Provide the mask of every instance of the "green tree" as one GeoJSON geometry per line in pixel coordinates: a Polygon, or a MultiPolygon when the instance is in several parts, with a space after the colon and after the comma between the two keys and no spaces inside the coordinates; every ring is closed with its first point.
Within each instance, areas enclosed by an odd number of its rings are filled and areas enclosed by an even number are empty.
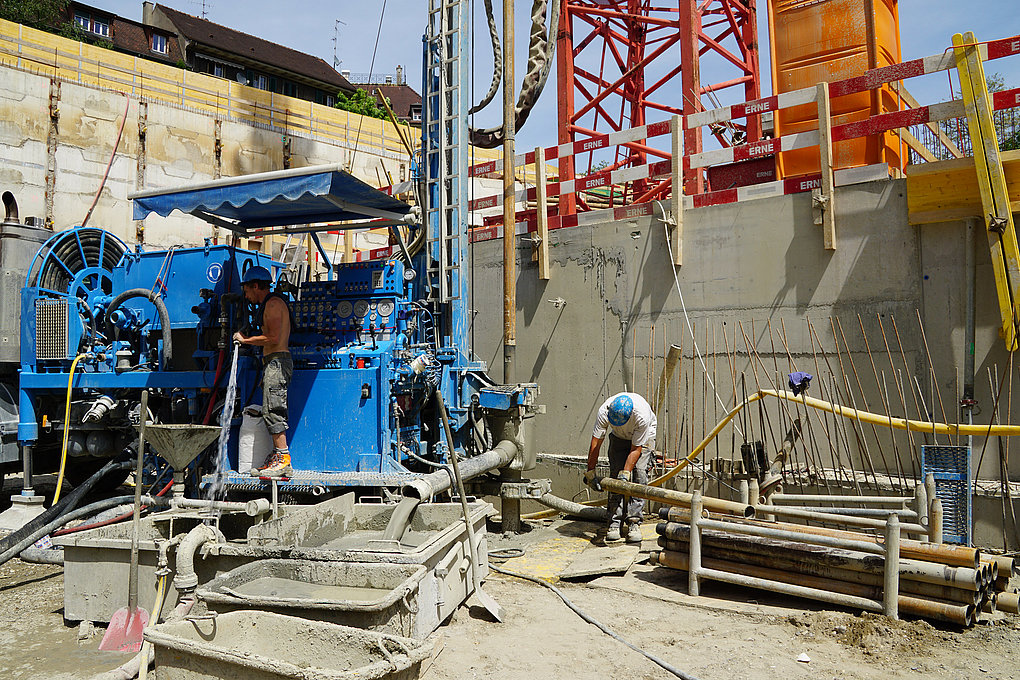
{"type": "Polygon", "coordinates": [[[338,93],[336,108],[337,108],[361,115],[382,119],[389,119],[385,109],[378,105],[376,99],[364,90],[359,88],[351,95],[347,95],[342,91],[338,93]]]}
{"type": "Polygon", "coordinates": [[[0,0],[0,18],[47,31],[52,31],[54,27],[61,24],[66,8],[69,4],[68,0],[0,0]]]}

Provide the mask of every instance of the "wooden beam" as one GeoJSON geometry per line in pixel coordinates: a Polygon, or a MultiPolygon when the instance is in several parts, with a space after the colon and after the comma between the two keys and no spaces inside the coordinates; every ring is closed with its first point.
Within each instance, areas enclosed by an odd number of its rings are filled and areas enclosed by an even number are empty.
{"type": "Polygon", "coordinates": [[[543,147],[536,147],[535,152],[535,177],[537,201],[537,240],[538,274],[540,280],[550,280],[550,275],[548,232],[548,221],[546,183],[546,171],[543,147]]]}
{"type": "Polygon", "coordinates": [[[816,206],[820,209],[823,234],[823,245],[826,250],[836,250],[834,184],[831,121],[831,108],[827,82],[822,82],[817,85],[818,93],[817,97],[820,165],[821,174],[820,189],[817,193],[813,192],[816,206]]]}
{"type": "Polygon", "coordinates": [[[684,202],[683,189],[683,157],[682,137],[683,131],[680,115],[673,115],[670,121],[672,142],[671,179],[672,184],[671,193],[671,207],[673,224],[671,244],[673,256],[673,265],[682,266],[683,253],[682,249],[683,245],[684,202]]]}
{"type": "MultiPolygon", "coordinates": [[[[908,218],[910,224],[917,225],[959,220],[970,217],[982,217],[983,207],[973,158],[963,158],[909,166],[906,171],[908,218]]],[[[1007,190],[1011,199],[1010,203],[1012,211],[1020,213],[1020,151],[1009,151],[1001,154],[1007,190]]]]}

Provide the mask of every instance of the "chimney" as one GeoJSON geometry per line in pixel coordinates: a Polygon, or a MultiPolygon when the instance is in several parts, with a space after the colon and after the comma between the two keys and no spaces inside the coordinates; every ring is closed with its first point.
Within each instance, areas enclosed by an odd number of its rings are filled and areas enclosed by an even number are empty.
{"type": "Polygon", "coordinates": [[[396,76],[398,85],[403,85],[404,83],[403,69],[402,65],[396,65],[396,76]]]}
{"type": "Polygon", "coordinates": [[[340,71],[341,76],[346,79],[350,79],[351,71],[348,69],[344,69],[340,71]]]}
{"type": "Polygon", "coordinates": [[[393,77],[389,75],[388,74],[385,78],[385,84],[389,85],[393,83],[393,77]]]}
{"type": "Polygon", "coordinates": [[[142,23],[147,26],[151,26],[153,22],[154,3],[146,1],[147,2],[143,2],[143,8],[142,23]]]}

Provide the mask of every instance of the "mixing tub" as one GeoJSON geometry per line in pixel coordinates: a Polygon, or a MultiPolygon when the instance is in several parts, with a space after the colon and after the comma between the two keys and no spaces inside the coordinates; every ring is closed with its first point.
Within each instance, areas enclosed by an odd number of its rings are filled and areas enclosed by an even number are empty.
{"type": "Polygon", "coordinates": [[[411,636],[422,629],[414,624],[418,609],[417,594],[426,570],[422,565],[406,564],[366,563],[276,559],[265,559],[238,567],[216,578],[197,590],[197,597],[204,601],[209,609],[220,613],[243,609],[257,609],[400,635],[411,636]]]}
{"type": "Polygon", "coordinates": [[[274,680],[288,678],[307,680],[413,680],[419,677],[421,664],[431,653],[432,643],[261,611],[241,610],[213,617],[160,624],[146,630],[144,637],[155,646],[156,680],[194,680],[205,679],[238,680],[274,680]]]}

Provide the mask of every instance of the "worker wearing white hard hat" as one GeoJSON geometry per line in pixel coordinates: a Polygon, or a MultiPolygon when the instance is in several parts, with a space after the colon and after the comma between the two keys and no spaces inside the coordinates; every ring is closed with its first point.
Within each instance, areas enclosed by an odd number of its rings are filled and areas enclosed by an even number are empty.
{"type": "MultiPolygon", "coordinates": [[[[652,408],[644,398],[635,393],[623,392],[610,397],[599,408],[588,454],[587,471],[584,476],[585,483],[598,489],[595,470],[602,444],[608,434],[609,440],[608,456],[611,476],[626,481],[646,485],[655,442],[657,422],[652,408]]],[[[606,538],[608,544],[625,538],[628,543],[640,543],[642,539],[640,526],[644,504],[644,499],[629,497],[625,505],[623,495],[610,493],[607,506],[608,524],[606,538]]]]}

